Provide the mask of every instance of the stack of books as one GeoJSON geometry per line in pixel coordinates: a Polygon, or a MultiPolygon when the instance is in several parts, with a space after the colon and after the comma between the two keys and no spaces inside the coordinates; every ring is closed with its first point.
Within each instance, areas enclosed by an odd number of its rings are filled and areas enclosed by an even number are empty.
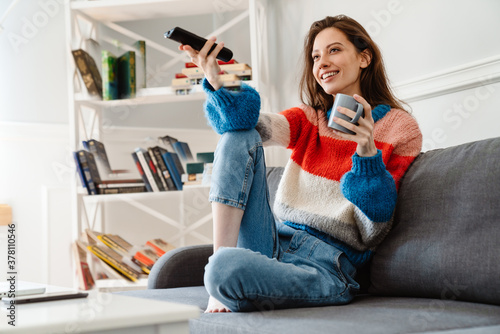
{"type": "Polygon", "coordinates": [[[145,192],[146,188],[142,179],[129,178],[125,179],[116,179],[118,178],[106,179],[102,178],[101,175],[111,176],[115,177],[121,173],[127,173],[127,170],[112,170],[104,146],[101,142],[91,139],[82,143],[86,149],[77,151],[73,153],[74,158],[77,171],[80,177],[81,184],[87,191],[88,195],[110,194],[145,192]]]}
{"type": "Polygon", "coordinates": [[[88,290],[95,286],[95,280],[109,278],[120,279],[124,279],[135,282],[142,278],[146,278],[155,262],[164,254],[176,248],[161,238],[157,238],[149,240],[142,246],[135,246],[125,240],[121,236],[114,234],[104,234],[87,229],[83,234],[80,240],[73,243],[73,253],[76,264],[79,283],[79,288],[83,290],[88,290]]]}
{"type": "MultiPolygon", "coordinates": [[[[239,63],[233,59],[228,62],[218,61],[221,68],[220,77],[223,83],[223,86],[230,90],[239,90],[242,81],[252,80],[252,71],[251,67],[244,63],[239,63]]],[[[203,71],[195,64],[189,61],[181,71],[181,73],[176,73],[174,79],[172,79],[172,89],[179,95],[185,95],[190,93],[198,85],[200,85],[204,77],[203,71]]]]}

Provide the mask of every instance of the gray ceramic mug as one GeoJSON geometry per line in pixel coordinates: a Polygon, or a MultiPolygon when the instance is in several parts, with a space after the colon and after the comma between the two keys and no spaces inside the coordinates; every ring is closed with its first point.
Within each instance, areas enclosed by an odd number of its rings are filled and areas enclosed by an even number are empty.
{"type": "Polygon", "coordinates": [[[364,110],[362,104],[358,102],[352,97],[348,95],[338,93],[336,94],[330,117],[328,124],[329,127],[349,134],[356,134],[333,121],[333,117],[337,117],[345,120],[353,124],[358,125],[358,121],[360,117],[364,117],[364,110]],[[353,111],[357,113],[353,119],[341,113],[336,109],[339,107],[344,107],[353,111]]]}

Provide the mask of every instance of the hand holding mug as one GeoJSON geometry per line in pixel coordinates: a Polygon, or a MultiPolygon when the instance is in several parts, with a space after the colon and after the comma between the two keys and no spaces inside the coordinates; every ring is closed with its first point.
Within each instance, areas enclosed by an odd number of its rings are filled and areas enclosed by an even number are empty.
{"type": "Polygon", "coordinates": [[[371,108],[370,104],[362,97],[356,94],[352,97],[340,93],[336,94],[334,103],[328,124],[328,126],[335,130],[338,135],[344,139],[353,141],[358,144],[356,152],[363,157],[369,157],[377,154],[377,149],[374,142],[373,135],[374,121],[372,117],[371,108]]]}

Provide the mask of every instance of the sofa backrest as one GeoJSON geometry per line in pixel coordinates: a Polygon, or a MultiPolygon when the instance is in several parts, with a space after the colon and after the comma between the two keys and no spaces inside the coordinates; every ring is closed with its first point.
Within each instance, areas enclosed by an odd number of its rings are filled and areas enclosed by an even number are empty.
{"type": "Polygon", "coordinates": [[[370,292],[377,294],[463,300],[467,301],[500,304],[500,138],[493,138],[448,148],[429,151],[420,155],[408,170],[401,183],[394,219],[394,227],[376,251],[371,264],[371,284],[370,292]]]}

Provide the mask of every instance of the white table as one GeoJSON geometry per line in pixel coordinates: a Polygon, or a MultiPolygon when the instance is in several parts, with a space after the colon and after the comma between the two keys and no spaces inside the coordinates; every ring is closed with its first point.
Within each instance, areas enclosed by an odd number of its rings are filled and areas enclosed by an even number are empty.
{"type": "Polygon", "coordinates": [[[38,333],[97,333],[144,334],[189,333],[188,319],[199,317],[199,307],[106,293],[91,292],[87,298],[16,305],[16,327],[9,325],[6,306],[1,301],[0,316],[0,333],[38,333]]]}

